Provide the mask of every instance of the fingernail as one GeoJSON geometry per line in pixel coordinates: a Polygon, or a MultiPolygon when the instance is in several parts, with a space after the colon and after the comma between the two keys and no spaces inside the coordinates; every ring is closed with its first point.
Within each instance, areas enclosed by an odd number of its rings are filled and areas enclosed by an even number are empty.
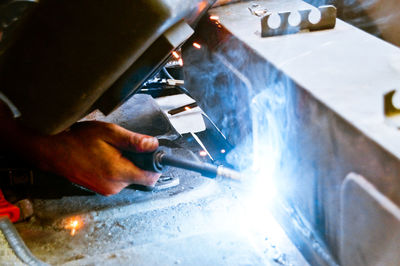
{"type": "Polygon", "coordinates": [[[158,141],[154,138],[144,138],[141,143],[141,146],[143,150],[149,150],[153,148],[156,144],[156,141],[158,141]]]}

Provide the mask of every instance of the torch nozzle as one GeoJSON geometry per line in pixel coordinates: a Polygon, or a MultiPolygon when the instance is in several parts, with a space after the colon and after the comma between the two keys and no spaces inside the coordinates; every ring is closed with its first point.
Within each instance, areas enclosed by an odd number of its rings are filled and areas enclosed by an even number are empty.
{"type": "Polygon", "coordinates": [[[217,170],[217,176],[224,177],[222,178],[227,178],[239,181],[242,177],[240,172],[234,170],[223,166],[219,166],[217,170]]]}

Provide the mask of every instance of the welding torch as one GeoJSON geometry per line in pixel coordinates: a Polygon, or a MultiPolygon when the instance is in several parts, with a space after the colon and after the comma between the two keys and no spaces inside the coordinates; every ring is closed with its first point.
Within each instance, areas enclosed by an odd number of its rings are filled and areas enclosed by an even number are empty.
{"type": "Polygon", "coordinates": [[[196,172],[206,177],[210,178],[214,178],[221,177],[230,179],[235,180],[240,180],[241,176],[239,172],[223,166],[217,166],[212,164],[190,160],[188,160],[172,154],[171,150],[165,147],[160,147],[153,152],[145,153],[124,152],[123,156],[132,161],[135,165],[144,170],[160,173],[162,173],[166,168],[168,166],[174,167],[196,172]]]}

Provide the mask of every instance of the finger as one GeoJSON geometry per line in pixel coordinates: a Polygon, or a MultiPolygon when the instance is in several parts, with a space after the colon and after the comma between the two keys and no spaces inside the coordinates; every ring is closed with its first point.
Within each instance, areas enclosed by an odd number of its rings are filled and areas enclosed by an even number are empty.
{"type": "Polygon", "coordinates": [[[149,152],[153,151],[157,148],[159,144],[157,138],[150,136],[137,133],[130,131],[119,126],[114,124],[107,124],[108,129],[107,136],[105,136],[106,140],[107,141],[114,146],[120,149],[139,152],[149,152]]]}
{"type": "Polygon", "coordinates": [[[121,159],[119,167],[121,172],[120,173],[120,177],[122,181],[127,183],[130,184],[136,184],[148,186],[154,186],[157,181],[161,175],[162,174],[158,173],[147,171],[141,169],[135,165],[130,161],[123,157],[121,157],[121,159]]]}

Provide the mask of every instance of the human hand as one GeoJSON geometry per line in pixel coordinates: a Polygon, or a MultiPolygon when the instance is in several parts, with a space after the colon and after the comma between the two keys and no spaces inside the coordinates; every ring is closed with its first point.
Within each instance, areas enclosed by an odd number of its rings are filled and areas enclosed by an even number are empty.
{"type": "Polygon", "coordinates": [[[53,136],[42,136],[33,138],[30,142],[30,149],[27,154],[30,160],[35,162],[41,169],[61,175],[67,178],[71,181],[104,195],[109,195],[118,193],[125,187],[131,184],[137,184],[149,186],[153,186],[161,174],[145,171],[137,167],[122,155],[122,151],[147,152],[154,151],[158,146],[158,141],[156,138],[132,132],[114,124],[96,121],[78,122],[68,130],[53,136]]]}

